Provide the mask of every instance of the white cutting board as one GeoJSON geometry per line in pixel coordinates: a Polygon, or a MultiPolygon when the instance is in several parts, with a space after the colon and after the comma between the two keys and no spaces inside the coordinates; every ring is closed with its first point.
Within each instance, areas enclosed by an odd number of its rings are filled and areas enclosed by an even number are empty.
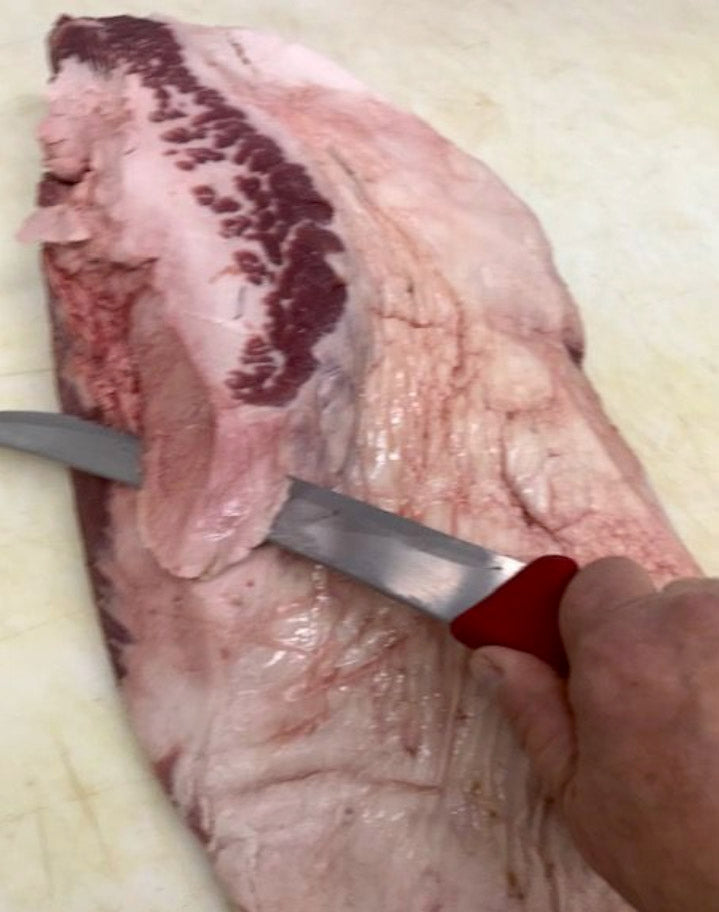
{"type": "MultiPolygon", "coordinates": [[[[539,214],[552,240],[559,265],[583,311],[589,339],[588,369],[612,416],[642,458],[676,526],[708,572],[719,573],[719,427],[717,423],[719,327],[719,10],[717,0],[579,0],[404,0],[209,0],[202,2],[162,2],[163,13],[200,22],[273,28],[332,56],[385,95],[427,119],[461,145],[485,159],[539,214]]],[[[0,912],[214,912],[224,907],[194,846],[179,827],[138,757],[119,710],[93,616],[64,472],[39,460],[0,453],[0,912]]],[[[30,206],[39,166],[32,133],[42,109],[39,95],[45,76],[43,34],[57,14],[148,13],[146,3],[0,0],[0,408],[54,408],[47,330],[35,252],[18,246],[12,234],[30,206]]]]}

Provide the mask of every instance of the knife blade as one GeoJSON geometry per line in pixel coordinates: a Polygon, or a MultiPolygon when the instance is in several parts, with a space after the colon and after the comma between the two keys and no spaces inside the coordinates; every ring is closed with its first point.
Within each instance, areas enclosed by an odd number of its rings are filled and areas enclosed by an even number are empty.
{"type": "MultiPolygon", "coordinates": [[[[472,649],[487,645],[502,645],[532,653],[566,675],[568,665],[559,631],[558,614],[561,597],[578,566],[564,555],[545,555],[528,564],[443,533],[416,522],[301,479],[291,478],[287,499],[274,520],[267,541],[351,577],[384,594],[419,609],[449,625],[453,636],[472,649]]],[[[142,484],[142,442],[135,436],[71,416],[44,412],[2,411],[0,415],[0,445],[50,458],[70,467],[137,488],[142,484]]]]}

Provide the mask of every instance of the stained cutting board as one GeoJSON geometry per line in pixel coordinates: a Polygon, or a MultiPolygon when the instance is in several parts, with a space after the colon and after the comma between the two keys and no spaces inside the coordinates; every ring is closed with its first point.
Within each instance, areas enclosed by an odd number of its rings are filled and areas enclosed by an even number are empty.
{"type": "MultiPolygon", "coordinates": [[[[719,423],[717,419],[719,315],[719,6],[715,0],[604,0],[541,0],[349,0],[208,0],[202,2],[164,0],[164,13],[205,23],[242,24],[278,31],[329,54],[397,103],[423,116],[458,143],[486,160],[537,211],[554,245],[557,261],[583,312],[589,343],[588,369],[612,416],[640,455],[677,528],[708,572],[719,573],[719,423]]],[[[139,758],[120,712],[93,616],[65,473],[38,460],[0,452],[0,864],[0,912],[215,912],[223,907],[198,851],[184,834],[139,758]]],[[[35,251],[19,247],[12,235],[31,204],[38,163],[32,132],[42,110],[40,91],[45,78],[43,35],[59,12],[96,15],[147,11],[145,3],[1,1],[0,68],[0,408],[54,408],[47,329],[35,251]]]]}

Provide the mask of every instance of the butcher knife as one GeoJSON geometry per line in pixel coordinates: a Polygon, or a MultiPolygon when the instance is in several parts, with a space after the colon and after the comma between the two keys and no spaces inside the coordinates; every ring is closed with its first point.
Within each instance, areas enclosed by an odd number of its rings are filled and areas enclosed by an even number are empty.
{"type": "MultiPolygon", "coordinates": [[[[559,629],[559,605],[564,591],[578,569],[576,562],[562,555],[545,555],[527,564],[432,529],[392,513],[300,479],[291,478],[287,499],[275,519],[266,540],[335,570],[445,622],[456,639],[471,649],[497,644],[533,654],[566,676],[569,668],[559,629]]],[[[131,435],[71,416],[41,412],[0,411],[0,445],[50,458],[73,468],[122,484],[138,487],[142,485],[141,440],[131,435]]]]}

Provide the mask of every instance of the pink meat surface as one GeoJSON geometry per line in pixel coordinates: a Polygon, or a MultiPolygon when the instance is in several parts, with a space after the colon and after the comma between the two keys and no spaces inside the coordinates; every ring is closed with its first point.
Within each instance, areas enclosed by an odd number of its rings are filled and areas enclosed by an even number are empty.
{"type": "Polygon", "coordinates": [[[288,473],[329,486],[524,560],[555,550],[585,561],[607,553],[627,554],[649,567],[659,581],[696,570],[647,487],[642,471],[603,412],[581,369],[582,334],[575,307],[553,267],[550,248],[535,218],[490,171],[416,119],[385,104],[332,64],[301,47],[256,32],[118,17],[59,20],[49,40],[54,73],[41,132],[47,171],[24,237],[43,241],[62,397],[67,409],[143,435],[145,486],[138,492],[79,477],[78,502],[105,630],[135,731],[181,813],[197,833],[237,910],[245,912],[480,912],[613,912],[626,906],[579,859],[490,698],[467,674],[467,653],[438,625],[355,584],[261,542],[285,493],[288,473]]]}

